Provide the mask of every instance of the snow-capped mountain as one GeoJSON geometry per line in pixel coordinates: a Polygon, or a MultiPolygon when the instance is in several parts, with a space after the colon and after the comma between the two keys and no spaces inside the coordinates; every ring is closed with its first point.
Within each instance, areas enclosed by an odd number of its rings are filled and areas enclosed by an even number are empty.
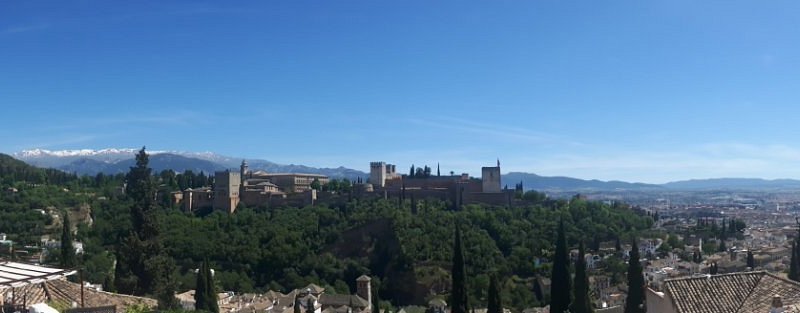
{"type": "MultiPolygon", "coordinates": [[[[87,149],[54,151],[41,149],[24,150],[13,154],[12,156],[33,166],[54,168],[83,175],[94,175],[98,173],[115,174],[127,172],[134,163],[133,159],[139,149],[127,148],[109,148],[97,150],[87,149]]],[[[210,152],[159,151],[147,150],[150,157],[150,166],[156,172],[169,169],[179,172],[187,170],[209,173],[220,170],[229,169],[238,169],[243,158],[230,157],[210,152]]],[[[343,178],[354,179],[358,177],[366,177],[367,173],[342,167],[336,168],[318,168],[301,165],[284,165],[264,160],[248,159],[250,170],[264,170],[268,172],[289,172],[322,174],[334,178],[343,178]]]]}

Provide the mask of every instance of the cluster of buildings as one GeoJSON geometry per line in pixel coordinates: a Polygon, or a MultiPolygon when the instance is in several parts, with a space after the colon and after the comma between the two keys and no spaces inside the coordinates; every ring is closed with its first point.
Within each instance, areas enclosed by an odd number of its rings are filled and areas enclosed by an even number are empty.
{"type": "MultiPolygon", "coordinates": [[[[304,313],[371,313],[373,307],[372,302],[371,277],[363,275],[356,279],[357,294],[327,294],[325,288],[310,283],[307,287],[297,289],[285,294],[278,291],[269,291],[263,294],[257,294],[249,293],[237,295],[230,293],[222,293],[218,295],[218,301],[220,312],[243,313],[293,313],[298,311],[304,313]]],[[[195,310],[194,289],[176,296],[184,309],[190,311],[195,310]]]]}
{"type": "MultiPolygon", "coordinates": [[[[316,184],[324,186],[331,180],[325,175],[302,173],[268,173],[262,170],[252,171],[248,168],[247,162],[243,161],[239,171],[219,171],[215,173],[213,186],[190,188],[172,193],[172,200],[188,212],[207,207],[232,213],[241,204],[251,207],[266,205],[281,205],[288,204],[301,206],[315,203],[315,201],[333,198],[331,194],[322,193],[312,187],[316,184]]],[[[515,191],[501,188],[501,180],[500,163],[498,159],[497,166],[483,167],[481,178],[474,178],[465,173],[460,175],[433,175],[428,174],[414,176],[397,174],[395,165],[382,162],[371,162],[368,181],[364,182],[360,178],[352,183],[352,193],[360,197],[395,197],[417,199],[433,198],[449,202],[457,206],[470,203],[482,203],[496,205],[510,204],[513,200],[515,191]]]]}

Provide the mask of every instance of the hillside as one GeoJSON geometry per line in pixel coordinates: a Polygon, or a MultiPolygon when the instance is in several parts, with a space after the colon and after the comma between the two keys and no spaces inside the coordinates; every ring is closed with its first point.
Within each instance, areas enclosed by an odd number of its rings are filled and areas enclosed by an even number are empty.
{"type": "Polygon", "coordinates": [[[502,182],[510,188],[522,181],[524,189],[528,190],[553,191],[570,191],[593,190],[656,190],[663,187],[657,185],[638,183],[631,183],[619,181],[586,180],[574,178],[558,176],[549,177],[536,175],[531,173],[512,172],[502,175],[502,182]]]}
{"type": "Polygon", "coordinates": [[[800,180],[786,179],[781,179],[769,180],[754,178],[719,178],[717,179],[697,179],[681,181],[671,182],[661,185],[667,188],[681,190],[717,190],[722,189],[745,190],[791,189],[800,189],[800,180]]]}

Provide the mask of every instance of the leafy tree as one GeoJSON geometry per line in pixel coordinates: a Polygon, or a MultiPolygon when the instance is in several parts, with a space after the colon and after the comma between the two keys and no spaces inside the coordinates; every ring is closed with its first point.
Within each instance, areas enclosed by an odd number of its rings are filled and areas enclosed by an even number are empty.
{"type": "Polygon", "coordinates": [[[487,313],[503,313],[503,308],[502,301],[498,284],[498,280],[496,275],[491,275],[487,298],[487,313]]]}
{"type": "Polygon", "coordinates": [[[573,293],[574,299],[572,303],[570,312],[575,313],[592,313],[593,311],[591,300],[589,293],[589,282],[586,268],[585,251],[583,242],[581,242],[579,246],[579,252],[578,259],[575,265],[575,274],[573,288],[573,293]]]}
{"type": "Polygon", "coordinates": [[[61,245],[60,266],[65,269],[71,269],[77,267],[77,260],[75,251],[70,223],[69,215],[66,210],[63,213],[62,231],[61,240],[61,245]]]}
{"type": "Polygon", "coordinates": [[[314,178],[314,179],[310,185],[311,189],[316,190],[321,190],[321,184],[318,178],[314,178]]]}
{"type": "Polygon", "coordinates": [[[571,302],[571,292],[570,283],[571,279],[569,269],[569,259],[563,220],[562,219],[559,223],[551,278],[551,302],[550,307],[552,312],[562,313],[568,310],[571,302]]]}
{"type": "Polygon", "coordinates": [[[460,227],[456,223],[453,247],[452,268],[451,278],[452,276],[451,299],[451,313],[468,313],[468,304],[466,280],[466,274],[464,262],[463,245],[461,239],[460,227]]]}
{"type": "Polygon", "coordinates": [[[644,304],[645,297],[644,292],[645,285],[637,242],[638,241],[634,238],[632,243],[632,247],[630,253],[628,272],[628,292],[625,304],[624,313],[642,313],[646,311],[644,304]]]}

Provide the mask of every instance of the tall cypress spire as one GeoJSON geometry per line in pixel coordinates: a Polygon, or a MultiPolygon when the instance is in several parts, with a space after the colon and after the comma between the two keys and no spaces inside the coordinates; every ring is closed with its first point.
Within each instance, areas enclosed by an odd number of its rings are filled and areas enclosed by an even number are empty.
{"type": "Polygon", "coordinates": [[[502,302],[499,289],[498,282],[497,274],[490,276],[490,283],[488,291],[487,300],[487,313],[503,313],[503,309],[502,302]]]}
{"type": "Polygon", "coordinates": [[[586,267],[585,252],[584,244],[582,241],[579,246],[579,253],[577,261],[575,265],[575,274],[573,288],[573,294],[574,298],[570,312],[575,313],[593,313],[593,310],[589,293],[589,285],[586,267]]]}
{"type": "Polygon", "coordinates": [[[453,251],[452,268],[451,277],[452,275],[451,299],[451,313],[468,313],[468,304],[466,282],[466,275],[463,251],[463,245],[461,239],[460,228],[456,222],[453,251]]]}
{"type": "Polygon", "coordinates": [[[569,271],[569,260],[567,248],[566,237],[564,231],[564,227],[563,220],[560,220],[558,229],[555,252],[553,263],[551,279],[551,297],[550,312],[557,313],[562,313],[568,310],[571,302],[571,292],[570,283],[571,279],[569,271]]]}
{"type": "Polygon", "coordinates": [[[644,313],[646,310],[644,303],[645,298],[644,291],[645,285],[637,242],[638,241],[634,238],[632,243],[632,247],[630,252],[629,265],[627,274],[628,282],[628,294],[625,303],[624,313],[644,313]]]}

